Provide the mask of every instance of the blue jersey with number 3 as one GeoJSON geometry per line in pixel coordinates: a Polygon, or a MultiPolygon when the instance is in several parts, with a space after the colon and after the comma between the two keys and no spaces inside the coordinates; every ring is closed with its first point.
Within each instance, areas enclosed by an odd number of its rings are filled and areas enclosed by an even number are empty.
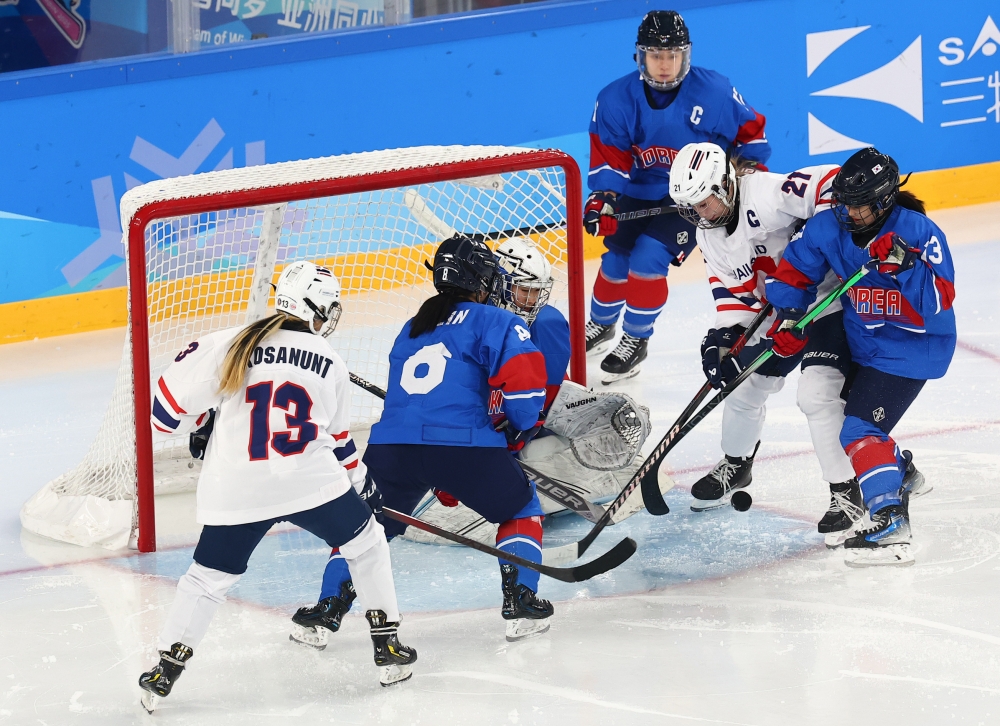
{"type": "Polygon", "coordinates": [[[448,319],[434,330],[414,338],[410,338],[410,321],[405,324],[390,352],[390,371],[384,410],[380,421],[372,427],[369,444],[417,444],[506,448],[506,437],[494,430],[488,412],[490,389],[503,389],[507,415],[513,427],[524,430],[535,425],[545,400],[546,374],[545,360],[533,343],[526,325],[521,318],[503,309],[471,302],[458,303],[448,319]]]}

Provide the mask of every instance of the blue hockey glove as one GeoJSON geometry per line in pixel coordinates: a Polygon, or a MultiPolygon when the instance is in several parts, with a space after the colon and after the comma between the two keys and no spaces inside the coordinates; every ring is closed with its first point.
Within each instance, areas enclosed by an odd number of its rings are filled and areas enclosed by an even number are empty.
{"type": "Polygon", "coordinates": [[[736,356],[727,359],[726,355],[745,330],[742,326],[734,326],[729,328],[710,329],[701,343],[701,351],[703,367],[706,377],[715,389],[721,389],[739,375],[743,370],[736,356]]]}
{"type": "Polygon", "coordinates": [[[208,410],[208,419],[206,423],[189,435],[189,450],[192,457],[196,459],[203,460],[208,443],[214,427],[215,413],[214,409],[208,410]]]}
{"type": "Polygon", "coordinates": [[[371,474],[367,472],[364,485],[362,489],[359,493],[360,498],[367,503],[375,516],[377,521],[382,522],[382,514],[383,498],[374,481],[371,474]]]}
{"type": "Polygon", "coordinates": [[[505,418],[495,427],[497,431],[503,432],[507,440],[508,450],[515,452],[519,451],[532,439],[539,433],[544,424],[544,416],[540,415],[536,425],[528,429],[520,430],[513,428],[509,420],[505,418]]]}
{"type": "Polygon", "coordinates": [[[614,217],[618,209],[618,203],[615,195],[611,192],[595,191],[589,196],[585,205],[583,221],[586,231],[593,236],[609,236],[614,234],[618,227],[618,220],[614,217]]]}

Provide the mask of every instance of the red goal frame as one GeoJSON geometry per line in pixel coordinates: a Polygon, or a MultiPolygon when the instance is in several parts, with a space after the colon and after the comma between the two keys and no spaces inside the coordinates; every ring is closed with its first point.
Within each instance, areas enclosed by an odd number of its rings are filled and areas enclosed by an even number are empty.
{"type": "Polygon", "coordinates": [[[153,457],[152,436],[150,431],[151,397],[145,242],[145,230],[155,220],[244,207],[255,207],[358,192],[368,192],[432,182],[449,181],[549,167],[563,168],[566,187],[567,261],[571,348],[570,380],[586,386],[582,202],[582,184],[579,167],[571,156],[558,150],[540,150],[515,155],[446,163],[307,182],[301,182],[224,193],[151,202],[138,208],[130,220],[127,236],[128,252],[128,293],[131,330],[136,452],[137,541],[139,552],[156,551],[153,457]]]}

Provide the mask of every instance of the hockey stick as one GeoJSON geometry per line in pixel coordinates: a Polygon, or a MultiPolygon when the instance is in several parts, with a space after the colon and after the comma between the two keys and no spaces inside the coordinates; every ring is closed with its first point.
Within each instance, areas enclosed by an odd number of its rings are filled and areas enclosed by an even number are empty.
{"type": "Polygon", "coordinates": [[[637,548],[636,543],[630,538],[622,539],[616,546],[593,561],[574,567],[564,568],[535,563],[515,555],[451,532],[419,519],[388,508],[383,508],[382,513],[399,522],[425,531],[465,546],[564,582],[582,582],[615,568],[630,558],[637,548]]]}
{"type": "MultiPolygon", "coordinates": [[[[603,528],[607,525],[613,513],[628,497],[644,478],[657,469],[669,451],[747,378],[775,354],[770,348],[763,352],[732,382],[724,388],[687,422],[674,436],[664,439],[649,456],[620,494],[608,507],[604,515],[592,529],[588,535],[578,542],[547,550],[546,562],[553,565],[569,562],[581,556],[589,547],[603,528]]],[[[796,324],[795,330],[800,331],[808,325],[868,272],[868,267],[862,267],[835,289],[796,324]]]]}
{"type": "Polygon", "coordinates": [[[645,209],[635,210],[631,212],[619,213],[612,216],[620,222],[630,221],[643,218],[678,213],[677,207],[668,206],[666,207],[654,207],[645,209]]]}
{"type": "MultiPolygon", "coordinates": [[[[657,516],[669,513],[669,509],[664,500],[658,484],[658,466],[644,475],[641,480],[641,491],[646,509],[652,514],[657,516]]],[[[680,430],[713,389],[710,380],[706,382],[680,415],[657,446],[651,456],[665,447],[670,447],[680,430]]],[[[773,305],[767,303],[733,345],[726,357],[730,358],[739,354],[770,314],[773,305]]]]}
{"type": "MultiPolygon", "coordinates": [[[[528,477],[535,483],[538,490],[549,499],[592,522],[596,522],[599,517],[604,514],[604,509],[574,494],[571,485],[550,478],[526,464],[519,462],[528,477]]],[[[368,392],[384,400],[387,392],[353,373],[349,373],[351,382],[368,392]]]]}

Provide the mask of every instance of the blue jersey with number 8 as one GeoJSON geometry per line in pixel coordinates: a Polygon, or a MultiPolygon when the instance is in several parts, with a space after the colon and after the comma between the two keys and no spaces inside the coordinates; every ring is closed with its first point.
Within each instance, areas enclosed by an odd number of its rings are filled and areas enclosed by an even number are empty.
{"type": "Polygon", "coordinates": [[[502,448],[507,446],[505,435],[494,430],[488,412],[491,388],[503,390],[505,410],[512,426],[521,430],[534,426],[545,400],[546,371],[544,358],[532,342],[528,327],[521,318],[506,310],[471,302],[458,303],[448,319],[434,330],[414,338],[410,338],[410,322],[406,323],[394,343],[390,356],[390,371],[384,410],[380,421],[372,427],[369,444],[418,444],[502,448]]]}

